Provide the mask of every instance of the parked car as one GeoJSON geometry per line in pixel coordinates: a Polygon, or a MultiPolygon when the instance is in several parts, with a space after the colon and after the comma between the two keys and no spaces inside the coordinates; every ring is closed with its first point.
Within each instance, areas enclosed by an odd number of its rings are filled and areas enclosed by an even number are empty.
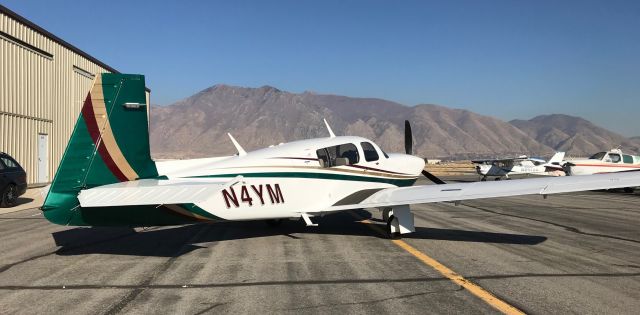
{"type": "Polygon", "coordinates": [[[0,152],[0,207],[10,207],[15,205],[18,197],[25,193],[27,188],[26,173],[24,169],[12,157],[5,153],[0,152]]]}

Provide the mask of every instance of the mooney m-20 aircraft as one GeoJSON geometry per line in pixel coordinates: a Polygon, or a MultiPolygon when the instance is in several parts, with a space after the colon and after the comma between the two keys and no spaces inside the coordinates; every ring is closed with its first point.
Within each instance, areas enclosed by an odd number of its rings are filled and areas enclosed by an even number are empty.
{"type": "Polygon", "coordinates": [[[472,163],[476,164],[476,171],[479,175],[483,176],[481,180],[486,181],[488,177],[496,177],[496,180],[500,180],[503,177],[509,178],[509,175],[524,175],[533,174],[537,175],[560,176],[564,175],[562,164],[565,152],[558,152],[547,162],[542,159],[523,156],[515,158],[492,159],[480,160],[473,160],[472,163]]]}
{"type": "Polygon", "coordinates": [[[291,142],[247,153],[231,136],[239,154],[227,157],[155,163],[150,157],[144,75],[99,74],[87,97],[42,209],[45,217],[56,224],[80,226],[147,226],[184,224],[204,221],[302,219],[311,227],[313,217],[333,212],[364,208],[382,209],[390,236],[414,232],[414,222],[409,205],[415,204],[531,194],[543,195],[575,191],[634,186],[640,185],[640,173],[619,173],[580,177],[544,178],[496,182],[447,184],[425,171],[423,159],[411,155],[412,139],[408,123],[405,134],[406,154],[388,154],[370,140],[361,137],[335,136],[328,125],[329,137],[291,142]],[[411,186],[422,173],[440,185],[411,186]]]}

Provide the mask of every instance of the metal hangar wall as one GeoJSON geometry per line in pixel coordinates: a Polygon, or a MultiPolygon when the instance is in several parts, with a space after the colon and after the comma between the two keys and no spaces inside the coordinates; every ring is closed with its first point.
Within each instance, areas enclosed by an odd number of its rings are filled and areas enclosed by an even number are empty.
{"type": "MultiPolygon", "coordinates": [[[[118,71],[61,39],[5,7],[0,4],[0,150],[13,156],[26,170],[30,185],[51,183],[86,96],[97,73],[118,71]]],[[[149,104],[149,90],[147,90],[147,104],[149,104]]]]}

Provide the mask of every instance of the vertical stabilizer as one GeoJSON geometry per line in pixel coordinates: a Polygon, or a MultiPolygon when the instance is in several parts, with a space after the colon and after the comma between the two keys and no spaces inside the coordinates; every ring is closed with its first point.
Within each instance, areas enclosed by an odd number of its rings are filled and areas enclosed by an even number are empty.
{"type": "Polygon", "coordinates": [[[92,87],[86,98],[72,134],[42,209],[47,219],[57,224],[85,225],[80,212],[77,198],[78,192],[82,189],[143,178],[153,178],[158,176],[155,164],[150,157],[148,123],[148,105],[146,101],[144,76],[138,75],[105,73],[97,75],[92,87]]]}

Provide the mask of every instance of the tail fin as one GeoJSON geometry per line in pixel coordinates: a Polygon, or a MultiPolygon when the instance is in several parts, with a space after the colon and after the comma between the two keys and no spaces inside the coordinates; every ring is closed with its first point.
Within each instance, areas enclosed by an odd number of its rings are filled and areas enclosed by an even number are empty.
{"type": "Polygon", "coordinates": [[[556,152],[552,158],[548,161],[548,164],[559,165],[560,165],[564,158],[565,154],[565,152],[556,152]]]}
{"type": "Polygon", "coordinates": [[[42,209],[47,219],[52,222],[60,224],[85,225],[80,215],[75,215],[79,206],[77,195],[80,190],[117,182],[130,181],[142,178],[152,178],[158,176],[156,167],[150,156],[148,124],[148,108],[146,101],[144,76],[138,75],[105,73],[97,75],[92,88],[86,98],[80,114],[42,209]]]}

